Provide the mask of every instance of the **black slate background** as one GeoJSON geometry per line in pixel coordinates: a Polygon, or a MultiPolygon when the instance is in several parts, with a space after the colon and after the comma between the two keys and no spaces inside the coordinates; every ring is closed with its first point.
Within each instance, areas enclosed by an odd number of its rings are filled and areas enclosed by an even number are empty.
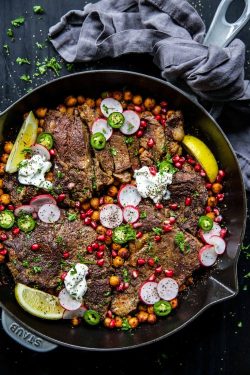
{"type": "MultiPolygon", "coordinates": [[[[173,336],[158,343],[141,349],[126,352],[104,353],[90,353],[75,351],[61,347],[50,353],[44,354],[34,353],[21,347],[9,338],[0,327],[0,375],[6,375],[26,374],[45,375],[59,373],[79,375],[91,370],[91,373],[139,374],[202,375],[250,375],[250,337],[249,333],[250,325],[249,317],[250,301],[249,297],[250,281],[243,276],[250,271],[250,264],[245,255],[245,251],[241,252],[238,267],[240,292],[236,298],[212,307],[187,327],[173,336]]],[[[71,9],[80,9],[88,2],[79,0],[6,0],[0,0],[0,112],[30,89],[55,78],[55,73],[49,72],[40,78],[33,79],[31,84],[20,80],[21,74],[28,74],[32,76],[35,70],[34,60],[55,56],[60,60],[50,43],[46,40],[49,26],[57,22],[61,15],[71,9]],[[10,26],[10,21],[22,15],[25,17],[25,24],[19,28],[14,29],[16,39],[12,42],[5,32],[10,26]],[[15,63],[16,57],[28,57],[33,64],[20,66],[15,63]],[[35,15],[32,10],[33,5],[42,5],[46,11],[44,15],[35,15]],[[2,50],[2,46],[7,43],[11,51],[9,56],[2,50]],[[39,50],[34,43],[45,43],[45,48],[39,50]]],[[[133,55],[111,60],[107,59],[93,63],[80,64],[75,67],[74,71],[88,70],[102,68],[118,68],[137,71],[157,76],[161,76],[158,70],[152,63],[152,58],[148,56],[137,56],[133,55]]],[[[214,12],[220,1],[216,0],[191,0],[208,26],[211,22],[214,12]]],[[[240,32],[239,36],[246,44],[246,76],[250,80],[250,44],[249,35],[250,23],[240,32]]],[[[233,21],[239,16],[244,4],[244,0],[234,0],[228,14],[228,20],[233,21]]],[[[219,120],[222,126],[229,125],[234,126],[234,119],[226,114],[219,120]]],[[[247,232],[244,241],[245,246],[250,242],[250,229],[248,216],[247,232]]],[[[63,67],[61,74],[68,74],[65,63],[61,62],[63,67]]],[[[238,115],[237,120],[241,122],[250,121],[238,115]]],[[[248,207],[250,202],[250,197],[248,193],[248,207]]]]}

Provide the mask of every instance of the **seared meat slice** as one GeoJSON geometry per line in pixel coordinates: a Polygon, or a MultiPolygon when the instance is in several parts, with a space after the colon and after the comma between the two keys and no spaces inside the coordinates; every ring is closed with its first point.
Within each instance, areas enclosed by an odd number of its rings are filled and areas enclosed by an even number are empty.
{"type": "Polygon", "coordinates": [[[115,173],[119,173],[124,171],[131,167],[131,165],[128,151],[124,136],[119,132],[114,132],[110,140],[111,151],[113,156],[115,168],[115,173]]]}
{"type": "Polygon", "coordinates": [[[129,140],[131,140],[131,142],[126,142],[129,154],[131,165],[132,169],[135,170],[140,168],[141,166],[139,156],[139,152],[140,144],[139,139],[135,136],[131,137],[129,137],[129,140]]]}
{"type": "Polygon", "coordinates": [[[102,150],[98,150],[100,151],[95,150],[95,156],[98,161],[101,168],[103,172],[105,172],[108,176],[112,176],[112,172],[114,171],[114,163],[112,155],[111,155],[109,143],[107,141],[105,148],[102,150]]]}
{"type": "Polygon", "coordinates": [[[181,142],[184,137],[184,129],[183,116],[181,111],[169,111],[167,116],[166,123],[165,131],[167,150],[171,155],[178,154],[182,153],[181,152],[181,147],[179,143],[180,142],[181,142]]]}
{"type": "Polygon", "coordinates": [[[164,210],[159,210],[154,208],[154,203],[150,200],[143,199],[143,200],[138,206],[140,213],[141,216],[140,221],[142,225],[140,228],[141,231],[145,231],[146,232],[151,231],[153,227],[161,227],[162,223],[166,219],[164,215],[164,210]]]}
{"type": "MultiPolygon", "coordinates": [[[[151,112],[143,112],[141,116],[141,119],[143,119],[147,121],[148,125],[143,136],[143,137],[140,138],[140,146],[147,150],[151,153],[154,163],[160,160],[161,156],[165,153],[165,137],[164,130],[162,126],[154,117],[151,112]],[[154,146],[150,148],[147,143],[151,138],[154,142],[154,146]]],[[[141,161],[142,163],[142,158],[141,161]]]]}
{"type": "Polygon", "coordinates": [[[64,192],[70,192],[74,200],[78,200],[83,201],[87,198],[91,197],[92,189],[92,181],[94,176],[93,169],[92,159],[90,154],[89,135],[86,125],[84,125],[79,117],[75,115],[71,115],[63,114],[58,111],[51,110],[53,111],[49,111],[45,119],[45,131],[50,133],[53,135],[56,153],[55,160],[55,179],[54,186],[55,190],[59,192],[63,189],[64,192]],[[58,172],[60,172],[60,178],[58,178],[58,172]]]}
{"type": "Polygon", "coordinates": [[[36,196],[38,191],[37,187],[31,186],[27,186],[19,184],[17,177],[17,175],[9,174],[5,174],[3,181],[4,181],[4,189],[10,194],[12,203],[16,206],[29,203],[32,197],[36,196]]]}
{"type": "Polygon", "coordinates": [[[90,131],[91,131],[93,123],[99,116],[96,110],[95,110],[86,104],[86,103],[81,106],[78,107],[78,108],[80,115],[81,119],[87,124],[90,131]]]}
{"type": "Polygon", "coordinates": [[[100,162],[95,158],[93,158],[94,166],[94,173],[95,177],[96,189],[98,191],[104,186],[105,186],[109,185],[113,183],[114,179],[112,176],[112,173],[110,174],[105,173],[101,168],[100,166],[100,162]]]}
{"type": "Polygon", "coordinates": [[[125,171],[121,173],[114,173],[113,176],[121,183],[129,183],[131,181],[132,177],[130,172],[126,171],[125,171]]]}

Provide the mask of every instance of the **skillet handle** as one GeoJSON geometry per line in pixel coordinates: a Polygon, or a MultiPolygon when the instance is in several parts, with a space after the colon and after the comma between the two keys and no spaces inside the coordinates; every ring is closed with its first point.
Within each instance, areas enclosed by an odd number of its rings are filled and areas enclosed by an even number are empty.
{"type": "Polygon", "coordinates": [[[5,332],[13,339],[21,345],[31,350],[38,352],[48,352],[55,349],[58,346],[49,342],[29,331],[10,317],[3,309],[2,311],[2,325],[5,332]]]}
{"type": "Polygon", "coordinates": [[[233,23],[227,23],[225,16],[228,9],[233,0],[222,0],[218,7],[212,22],[204,40],[203,44],[207,46],[211,44],[216,45],[220,47],[224,47],[228,45],[232,41],[236,35],[243,27],[247,23],[250,18],[250,0],[245,0],[245,7],[241,15],[238,20],[233,23]]]}

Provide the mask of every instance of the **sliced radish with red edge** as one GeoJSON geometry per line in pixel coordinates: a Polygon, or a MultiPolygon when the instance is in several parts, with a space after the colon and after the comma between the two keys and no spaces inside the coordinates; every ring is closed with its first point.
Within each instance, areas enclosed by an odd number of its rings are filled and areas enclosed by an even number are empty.
{"type": "Polygon", "coordinates": [[[168,301],[169,301],[173,299],[178,295],[179,287],[177,282],[173,278],[167,277],[159,281],[157,288],[158,293],[161,299],[168,301]]]}
{"type": "Polygon", "coordinates": [[[108,117],[111,113],[115,112],[119,112],[122,113],[123,111],[123,110],[122,106],[120,102],[112,98],[106,98],[101,102],[100,107],[101,111],[105,117],[108,117]]]}
{"type": "Polygon", "coordinates": [[[67,288],[65,288],[61,290],[58,296],[60,305],[65,309],[68,310],[75,310],[79,309],[82,303],[72,298],[66,289],[67,288]]]}
{"type": "Polygon", "coordinates": [[[112,229],[122,224],[123,220],[123,215],[122,210],[118,205],[114,204],[106,204],[101,208],[100,213],[100,221],[103,226],[107,228],[112,229]]]}
{"type": "Polygon", "coordinates": [[[123,114],[125,119],[124,124],[121,126],[120,130],[123,134],[127,135],[131,135],[137,132],[140,126],[140,118],[137,113],[131,110],[127,110],[123,112],[123,114]]]}
{"type": "Polygon", "coordinates": [[[84,312],[87,310],[85,306],[80,306],[78,309],[74,310],[65,310],[63,314],[63,319],[68,319],[79,318],[83,317],[84,312]]]}
{"type": "Polygon", "coordinates": [[[226,243],[224,239],[219,236],[215,235],[209,238],[209,244],[214,245],[216,254],[220,255],[224,253],[226,248],[226,243]]]}
{"type": "Polygon", "coordinates": [[[49,161],[50,159],[50,154],[47,148],[40,144],[36,144],[31,147],[31,149],[33,154],[35,155],[39,155],[45,159],[45,161],[49,161]]]}
{"type": "Polygon", "coordinates": [[[157,291],[157,287],[158,285],[156,282],[148,281],[141,285],[141,286],[139,290],[139,296],[142,302],[148,305],[152,305],[160,300],[160,297],[157,291]]]}
{"type": "Polygon", "coordinates": [[[199,232],[200,238],[201,236],[202,241],[209,244],[210,243],[209,240],[213,235],[219,236],[221,231],[221,226],[217,223],[214,222],[213,225],[212,229],[209,231],[200,230],[199,232]]]}
{"type": "Polygon", "coordinates": [[[53,223],[59,220],[60,216],[60,210],[57,205],[51,204],[45,204],[39,208],[38,212],[38,216],[41,221],[45,223],[53,223]]]}
{"type": "Polygon", "coordinates": [[[128,206],[132,206],[137,207],[140,202],[142,198],[138,192],[137,188],[133,185],[129,184],[122,186],[118,193],[118,196],[117,196],[119,204],[124,207],[128,206]]]}
{"type": "Polygon", "coordinates": [[[131,206],[126,206],[123,210],[123,217],[125,222],[130,223],[135,223],[139,218],[140,217],[138,208],[135,207],[130,205],[131,206]]]}
{"type": "Polygon", "coordinates": [[[209,267],[213,265],[216,262],[217,258],[217,254],[215,251],[215,246],[211,245],[206,245],[202,247],[199,252],[199,260],[202,266],[209,267]]]}
{"type": "Polygon", "coordinates": [[[15,216],[19,216],[23,214],[33,214],[35,210],[35,208],[33,206],[29,205],[22,205],[18,207],[17,207],[14,212],[15,216]]]}
{"type": "Polygon", "coordinates": [[[106,140],[110,139],[111,135],[112,137],[113,129],[107,124],[107,120],[103,119],[97,119],[93,124],[91,130],[93,134],[99,132],[101,132],[104,136],[106,140]]]}
{"type": "Polygon", "coordinates": [[[43,195],[39,195],[31,199],[30,204],[30,205],[34,207],[35,211],[38,211],[40,207],[44,205],[45,204],[55,204],[57,203],[53,196],[49,194],[41,194],[43,195]]]}

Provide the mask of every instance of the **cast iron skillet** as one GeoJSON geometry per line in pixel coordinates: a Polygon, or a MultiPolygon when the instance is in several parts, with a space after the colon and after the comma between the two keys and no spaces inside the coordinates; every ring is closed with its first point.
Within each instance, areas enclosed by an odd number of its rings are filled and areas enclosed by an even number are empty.
{"type": "MultiPolygon", "coordinates": [[[[0,115],[0,139],[4,140],[5,134],[10,127],[19,127],[24,113],[42,105],[52,107],[59,104],[69,94],[79,94],[97,97],[103,91],[128,87],[135,92],[145,95],[150,95],[161,100],[165,99],[170,102],[170,107],[179,108],[184,112],[185,121],[194,134],[198,134],[208,145],[213,151],[227,175],[225,190],[225,200],[226,208],[223,213],[226,222],[230,233],[226,253],[211,271],[200,276],[193,287],[180,300],[180,305],[174,314],[152,326],[148,325],[142,326],[131,335],[125,332],[111,331],[102,327],[90,328],[83,325],[77,329],[72,329],[68,322],[62,321],[47,321],[36,318],[23,311],[16,302],[13,293],[13,283],[0,287],[0,305],[16,320],[28,329],[52,342],[74,348],[89,350],[117,350],[137,347],[157,341],[170,335],[184,327],[209,306],[232,297],[238,293],[237,270],[237,263],[239,252],[239,246],[244,234],[246,218],[246,198],[240,170],[234,153],[226,137],[218,125],[202,106],[193,101],[183,92],[172,85],[161,80],[141,74],[124,71],[103,70],[79,73],[67,76],[41,86],[12,105],[0,115]]],[[[0,281],[9,277],[7,267],[2,265],[0,269],[0,281]]]]}

